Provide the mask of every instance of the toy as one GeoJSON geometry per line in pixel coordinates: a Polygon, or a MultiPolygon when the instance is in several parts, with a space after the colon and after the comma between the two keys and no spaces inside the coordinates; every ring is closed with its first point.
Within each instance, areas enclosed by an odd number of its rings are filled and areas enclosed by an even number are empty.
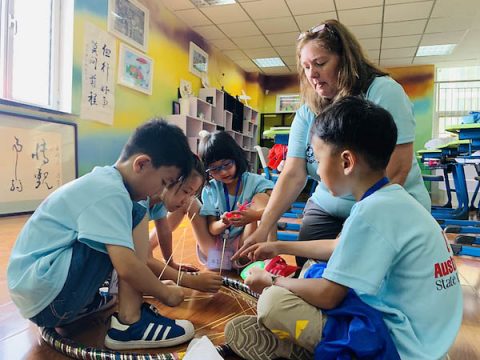
{"type": "Polygon", "coordinates": [[[227,219],[236,219],[240,218],[240,214],[238,214],[238,212],[245,211],[248,207],[252,205],[253,202],[250,202],[246,201],[241,205],[239,206],[238,210],[234,211],[227,212],[225,215],[227,219]]]}
{"type": "Polygon", "coordinates": [[[263,261],[258,261],[254,262],[245,267],[240,274],[241,278],[245,280],[246,278],[249,274],[251,268],[256,267],[263,269],[265,268],[265,262],[263,261]]]}

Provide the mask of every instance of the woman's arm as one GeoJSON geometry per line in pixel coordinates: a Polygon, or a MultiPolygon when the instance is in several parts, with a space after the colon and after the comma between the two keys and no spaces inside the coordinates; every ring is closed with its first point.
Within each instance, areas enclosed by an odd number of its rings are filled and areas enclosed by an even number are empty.
{"type": "Polygon", "coordinates": [[[402,185],[404,184],[411,168],[413,156],[413,143],[407,143],[403,144],[396,145],[389,162],[387,168],[387,175],[390,181],[397,184],[402,185]]]}
{"type": "Polygon", "coordinates": [[[253,234],[246,238],[243,245],[232,258],[234,260],[238,258],[240,253],[246,248],[252,244],[262,242],[266,240],[270,231],[276,224],[278,220],[296,199],[304,187],[307,178],[306,165],[306,159],[290,157],[286,161],[285,166],[276,183],[266,207],[263,211],[259,227],[253,234]]]}

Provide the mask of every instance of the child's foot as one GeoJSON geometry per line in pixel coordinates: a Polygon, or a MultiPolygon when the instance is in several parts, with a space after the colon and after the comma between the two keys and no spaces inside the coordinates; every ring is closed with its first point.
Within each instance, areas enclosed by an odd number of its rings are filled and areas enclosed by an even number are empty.
{"type": "Polygon", "coordinates": [[[118,313],[112,314],[110,327],[105,338],[105,346],[111,349],[116,350],[151,348],[169,347],[177,345],[185,342],[193,338],[195,332],[192,322],[185,320],[176,320],[170,319],[159,314],[156,308],[149,304],[143,303],[141,310],[141,319],[135,323],[129,325],[121,323],[118,318],[118,313]]]}
{"type": "Polygon", "coordinates": [[[313,354],[289,340],[281,340],[275,336],[272,332],[258,324],[256,316],[239,316],[228,323],[225,328],[225,340],[229,347],[238,355],[247,360],[268,360],[280,358],[286,358],[294,360],[305,360],[313,358],[313,354]]]}

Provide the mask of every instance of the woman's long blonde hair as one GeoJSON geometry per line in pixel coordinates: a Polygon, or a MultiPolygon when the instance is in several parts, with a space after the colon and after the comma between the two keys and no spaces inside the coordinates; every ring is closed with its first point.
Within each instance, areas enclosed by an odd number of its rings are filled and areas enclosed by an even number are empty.
{"type": "Polygon", "coordinates": [[[338,99],[351,95],[358,95],[365,92],[375,77],[389,75],[375,65],[367,58],[358,41],[355,37],[346,27],[336,20],[325,20],[323,29],[316,31],[317,27],[303,33],[297,43],[296,51],[297,63],[297,68],[300,80],[300,87],[302,102],[307,104],[312,111],[318,115],[327,106],[338,99]],[[339,56],[338,75],[337,86],[339,90],[334,99],[326,99],[319,96],[308,82],[304,70],[300,61],[300,53],[303,47],[310,41],[314,41],[318,45],[339,56]]]}

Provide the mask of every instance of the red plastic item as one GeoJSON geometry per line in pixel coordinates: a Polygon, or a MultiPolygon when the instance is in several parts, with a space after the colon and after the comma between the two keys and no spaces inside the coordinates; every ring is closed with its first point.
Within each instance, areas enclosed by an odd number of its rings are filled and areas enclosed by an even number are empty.
{"type": "Polygon", "coordinates": [[[284,259],[281,256],[277,255],[269,261],[267,265],[265,266],[265,270],[271,273],[271,274],[286,277],[294,276],[292,275],[300,268],[297,266],[288,265],[284,259]]]}
{"type": "Polygon", "coordinates": [[[268,164],[267,164],[270,169],[277,169],[281,162],[286,159],[286,156],[288,148],[287,145],[281,144],[276,144],[269,150],[268,159],[268,164]]]}
{"type": "MultiPolygon", "coordinates": [[[[231,212],[227,212],[225,215],[227,219],[235,219],[240,218],[240,216],[239,214],[232,211],[231,212]]],[[[246,201],[241,205],[240,205],[237,211],[244,211],[253,203],[251,202],[246,201]]]]}

